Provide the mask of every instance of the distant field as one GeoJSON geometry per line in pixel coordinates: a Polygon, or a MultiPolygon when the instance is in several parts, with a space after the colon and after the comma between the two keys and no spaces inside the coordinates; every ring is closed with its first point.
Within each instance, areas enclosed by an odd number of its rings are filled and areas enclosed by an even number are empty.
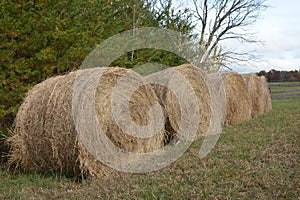
{"type": "Polygon", "coordinates": [[[272,101],[273,100],[284,100],[291,99],[295,98],[300,97],[300,82],[270,82],[269,85],[271,92],[272,101]]]}
{"type": "Polygon", "coordinates": [[[198,152],[203,140],[196,141],[189,150],[176,162],[170,166],[160,171],[147,174],[125,174],[104,179],[96,179],[90,178],[80,181],[57,174],[40,174],[21,171],[14,173],[6,171],[6,165],[0,167],[0,199],[109,199],[299,199],[300,193],[300,132],[299,128],[300,120],[300,98],[294,98],[290,100],[273,102],[273,110],[269,113],[236,126],[228,127],[221,136],[216,146],[205,159],[199,159],[198,152]]]}

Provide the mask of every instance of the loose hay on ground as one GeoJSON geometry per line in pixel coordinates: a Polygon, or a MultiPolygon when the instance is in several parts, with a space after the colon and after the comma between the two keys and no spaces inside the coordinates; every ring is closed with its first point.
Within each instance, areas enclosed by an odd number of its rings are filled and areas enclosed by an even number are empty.
{"type": "Polygon", "coordinates": [[[237,73],[231,72],[233,73],[226,73],[222,74],[223,77],[225,81],[226,97],[226,105],[227,109],[226,114],[226,118],[225,125],[236,124],[249,119],[251,118],[251,100],[249,95],[247,86],[241,75],[237,73]]]}

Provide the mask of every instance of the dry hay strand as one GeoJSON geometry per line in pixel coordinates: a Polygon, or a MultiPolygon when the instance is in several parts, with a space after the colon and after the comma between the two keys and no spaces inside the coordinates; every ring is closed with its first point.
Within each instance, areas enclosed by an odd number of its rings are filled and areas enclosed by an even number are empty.
{"type": "Polygon", "coordinates": [[[226,98],[225,83],[221,74],[219,73],[212,73],[207,75],[208,81],[207,81],[209,88],[211,100],[212,118],[211,116],[210,128],[208,134],[210,135],[215,134],[219,134],[221,133],[225,123],[226,117],[226,98]]]}
{"type": "MultiPolygon", "coordinates": [[[[163,145],[162,141],[164,137],[163,131],[155,137],[147,138],[148,139],[138,138],[134,137],[123,132],[119,127],[114,121],[113,116],[111,103],[112,95],[114,87],[122,76],[124,83],[131,83],[135,82],[140,85],[143,85],[136,90],[131,97],[129,106],[130,110],[130,114],[132,121],[136,124],[140,126],[144,126],[149,124],[150,120],[149,111],[152,105],[158,103],[158,99],[155,93],[150,85],[145,85],[142,77],[136,73],[130,70],[131,73],[126,75],[126,81],[124,78],[125,73],[129,72],[129,70],[121,68],[110,68],[104,72],[99,81],[96,93],[96,103],[98,118],[103,130],[107,130],[106,133],[107,135],[114,144],[121,148],[131,152],[137,152],[141,153],[150,152],[154,150],[160,149],[163,145]]],[[[126,91],[122,91],[119,95],[125,95],[126,91]]],[[[119,96],[120,100],[124,96],[119,96]]]]}
{"type": "Polygon", "coordinates": [[[6,138],[0,138],[0,165],[6,163],[7,161],[9,149],[9,145],[7,143],[6,138]]]}
{"type": "MultiPolygon", "coordinates": [[[[168,142],[174,138],[177,135],[181,121],[181,109],[178,100],[176,96],[169,88],[175,87],[181,83],[172,76],[171,70],[175,70],[181,74],[187,82],[193,91],[196,97],[196,101],[199,107],[199,123],[197,132],[195,138],[196,140],[202,136],[206,135],[209,127],[211,117],[211,113],[210,96],[208,87],[206,81],[206,77],[202,70],[192,65],[188,64],[183,65],[179,66],[159,72],[158,72],[147,77],[149,79],[154,79],[167,80],[166,82],[167,88],[161,85],[156,83],[152,84],[154,90],[159,99],[161,104],[164,108],[167,116],[166,126],[165,129],[167,130],[168,134],[166,142],[168,142]]],[[[186,91],[181,91],[184,95],[186,91]]],[[[188,101],[188,93],[186,101],[188,101]]]]}
{"type": "MultiPolygon", "coordinates": [[[[17,114],[14,131],[15,133],[9,140],[12,148],[10,158],[10,164],[16,164],[29,170],[38,172],[57,171],[72,175],[78,175],[82,173],[87,173],[93,175],[106,175],[110,173],[114,173],[113,170],[101,163],[89,152],[76,131],[72,113],[72,99],[74,83],[77,73],[81,73],[81,77],[88,79],[95,69],[81,70],[62,76],[51,78],[37,85],[30,90],[27,95],[17,114]]],[[[118,68],[102,68],[103,72],[103,76],[98,78],[97,87],[95,97],[97,118],[101,122],[102,128],[102,132],[110,138],[114,144],[125,150],[135,152],[148,152],[162,147],[165,133],[163,129],[157,134],[150,138],[136,138],[128,135],[118,128],[116,124],[113,120],[111,110],[109,110],[111,101],[111,94],[115,84],[118,79],[129,70],[118,68]]],[[[158,100],[150,85],[144,85],[135,92],[130,100],[130,114],[134,122],[141,124],[147,124],[149,119],[147,113],[152,104],[158,103],[158,100]]],[[[132,80],[143,82],[141,77],[135,73],[131,73],[132,80]]]]}
{"type": "Polygon", "coordinates": [[[269,86],[268,88],[268,84],[265,76],[261,76],[259,77],[261,86],[262,93],[263,111],[264,113],[269,112],[272,108],[271,96],[269,86]]]}
{"type": "MultiPolygon", "coordinates": [[[[197,132],[196,139],[207,134],[211,118],[211,99],[207,82],[205,75],[202,71],[201,69],[189,64],[185,64],[177,67],[175,69],[183,75],[185,79],[189,81],[190,85],[195,93],[196,97],[197,97],[197,101],[199,108],[200,117],[198,130],[197,132]]],[[[178,121],[174,122],[178,124],[178,121]]]]}
{"type": "Polygon", "coordinates": [[[9,139],[12,149],[10,160],[10,164],[14,163],[32,171],[63,171],[69,174],[78,173],[79,171],[78,164],[76,164],[77,152],[75,141],[74,127],[71,126],[72,122],[71,116],[66,111],[71,109],[71,100],[70,98],[72,89],[71,87],[72,81],[69,77],[73,77],[73,81],[76,74],[72,73],[65,77],[61,76],[48,79],[32,88],[28,93],[17,114],[15,121],[14,135],[9,139]]]}
{"type": "Polygon", "coordinates": [[[247,86],[241,75],[237,73],[231,72],[233,73],[226,73],[222,74],[223,77],[225,82],[226,98],[226,118],[225,125],[236,124],[249,119],[251,118],[251,99],[249,95],[247,86]]]}
{"type": "Polygon", "coordinates": [[[210,122],[209,129],[205,138],[204,139],[201,147],[199,153],[200,158],[204,158],[214,147],[219,138],[224,126],[225,121],[226,117],[226,97],[225,86],[224,81],[221,74],[217,73],[212,73],[207,75],[207,82],[210,94],[211,100],[211,118],[210,122]]]}
{"type": "Polygon", "coordinates": [[[254,73],[250,73],[252,74],[242,74],[242,76],[248,88],[248,90],[251,100],[252,104],[251,105],[251,115],[252,117],[256,117],[259,115],[264,113],[264,103],[263,90],[261,82],[259,79],[259,77],[254,73]]]}

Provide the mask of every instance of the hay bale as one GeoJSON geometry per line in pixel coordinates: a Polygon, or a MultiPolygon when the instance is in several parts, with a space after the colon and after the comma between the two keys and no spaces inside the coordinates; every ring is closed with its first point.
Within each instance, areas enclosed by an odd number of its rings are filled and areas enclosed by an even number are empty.
{"type": "MultiPolygon", "coordinates": [[[[83,92],[78,95],[87,97],[80,100],[78,107],[82,122],[78,123],[80,127],[82,125],[88,128],[86,129],[79,127],[81,134],[78,139],[79,151],[79,158],[81,165],[81,170],[95,176],[110,175],[117,172],[103,165],[102,162],[110,166],[127,171],[132,168],[125,166],[128,162],[132,166],[139,162],[126,155],[120,155],[123,157],[118,157],[118,152],[115,152],[110,143],[114,143],[113,147],[117,147],[123,151],[127,151],[135,153],[142,153],[151,152],[161,148],[164,144],[165,131],[162,125],[161,129],[150,133],[157,133],[153,136],[148,138],[136,138],[129,135],[119,128],[113,116],[112,108],[112,104],[117,103],[121,105],[120,109],[116,111],[123,119],[124,109],[123,101],[119,102],[114,102],[113,94],[120,100],[126,99],[126,95],[130,95],[130,101],[129,105],[131,121],[140,126],[148,125],[151,116],[148,112],[151,106],[158,103],[158,99],[155,94],[150,85],[145,84],[141,76],[130,70],[119,68],[100,68],[105,70],[102,72],[98,70],[90,75],[82,73],[78,76],[76,83],[80,85],[76,88],[83,92]],[[100,139],[101,135],[97,129],[98,124],[85,125],[95,121],[94,116],[97,116],[97,122],[100,124],[102,132],[108,137],[107,142],[100,139]],[[100,162],[94,158],[99,155],[109,156],[100,162]],[[85,106],[91,97],[95,97],[94,102],[90,102],[90,106],[85,106]],[[136,89],[131,89],[131,85],[144,85],[136,89]],[[92,84],[94,78],[98,83],[94,89],[92,84]],[[119,163],[122,161],[122,166],[117,166],[112,162],[119,163]],[[120,80],[123,88],[117,88],[120,80]],[[90,115],[85,113],[92,113],[94,110],[94,114],[90,115]],[[95,94],[89,92],[95,90],[95,94]],[[130,93],[134,91],[132,95],[130,93]]],[[[77,100],[75,95],[73,99],[77,100]]]]}
{"type": "Polygon", "coordinates": [[[204,158],[215,146],[219,138],[225,123],[226,115],[226,97],[225,86],[224,81],[221,74],[217,73],[212,73],[207,75],[207,82],[210,94],[211,100],[211,118],[208,132],[202,143],[199,153],[200,158],[204,158]]]}
{"type": "Polygon", "coordinates": [[[263,111],[264,113],[269,112],[272,108],[271,96],[267,81],[265,76],[261,76],[259,77],[261,86],[262,93],[263,111]]]}
{"type": "MultiPolygon", "coordinates": [[[[176,134],[177,136],[181,120],[182,114],[179,102],[176,96],[169,88],[179,87],[182,83],[177,80],[175,76],[174,77],[171,70],[175,70],[180,73],[190,86],[196,97],[196,103],[198,104],[199,118],[198,129],[196,135],[196,140],[202,136],[206,135],[208,130],[211,117],[211,110],[209,90],[206,82],[206,78],[202,70],[192,65],[188,64],[183,65],[179,66],[156,73],[151,75],[146,78],[150,79],[165,80],[167,87],[162,86],[156,83],[152,84],[154,90],[164,108],[166,112],[167,117],[166,128],[165,128],[168,132],[167,142],[173,139],[176,134]]],[[[189,94],[186,95],[186,102],[190,101],[189,100],[189,94]]],[[[183,94],[188,91],[181,91],[182,95],[183,94]]],[[[195,105],[191,105],[192,107],[195,105]]]]}
{"type": "MultiPolygon", "coordinates": [[[[72,92],[67,90],[72,88],[67,85],[65,86],[61,84],[64,79],[63,75],[57,77],[51,78],[37,85],[30,90],[19,109],[15,121],[14,135],[9,140],[12,147],[12,151],[10,159],[10,163],[16,163],[29,170],[34,171],[58,171],[62,170],[67,173],[77,173],[79,169],[75,163],[78,152],[76,147],[74,151],[69,151],[75,147],[75,139],[74,128],[68,131],[69,125],[72,121],[68,121],[68,115],[63,111],[70,110],[71,102],[67,95],[72,92]],[[57,108],[54,107],[60,107],[61,116],[56,117],[51,114],[54,118],[48,123],[49,117],[46,115],[57,108]],[[61,152],[71,159],[61,162],[57,154],[57,151],[61,152]],[[62,127],[65,123],[67,127],[62,129],[57,132],[52,132],[60,123],[62,127]],[[69,102],[69,106],[65,108],[66,105],[60,105],[57,103],[62,101],[65,98],[65,102],[69,102]],[[59,146],[55,146],[56,140],[66,144],[59,146]],[[51,128],[48,131],[49,124],[51,128]],[[53,123],[53,127],[52,129],[51,123],[53,123]],[[59,99],[54,99],[58,97],[59,95],[59,99]],[[59,124],[55,121],[58,120],[59,124]],[[62,93],[61,90],[65,90],[62,93]]],[[[74,76],[73,72],[67,76],[74,76]]]]}
{"type": "Polygon", "coordinates": [[[259,115],[264,113],[264,103],[263,90],[261,82],[259,79],[259,77],[254,73],[250,73],[252,74],[242,74],[242,76],[248,88],[248,90],[251,100],[252,104],[251,105],[251,115],[252,117],[256,117],[259,115]]]}
{"type": "MultiPolygon", "coordinates": [[[[102,126],[103,130],[108,130],[105,132],[114,144],[123,149],[132,152],[137,152],[142,153],[149,152],[162,148],[163,134],[159,134],[158,137],[152,137],[148,139],[138,139],[123,132],[119,127],[114,121],[113,116],[111,102],[113,90],[118,81],[122,76],[130,70],[119,68],[111,68],[108,70],[106,70],[100,78],[96,93],[96,103],[98,120],[102,126]]],[[[130,103],[131,118],[134,122],[140,126],[148,125],[150,121],[149,111],[152,105],[159,101],[155,93],[152,89],[150,85],[143,85],[131,96],[130,103]]],[[[132,84],[132,82],[138,82],[138,84],[143,84],[143,79],[137,73],[133,72],[124,81],[132,84]]],[[[129,91],[121,91],[121,95],[129,91]]],[[[124,98],[120,96],[119,98],[124,98]]]]}
{"type": "Polygon", "coordinates": [[[217,134],[221,133],[225,123],[226,117],[226,98],[225,83],[221,74],[219,73],[212,73],[207,75],[208,81],[207,81],[209,88],[211,100],[211,105],[212,113],[209,132],[209,135],[213,134],[217,134]]]}
{"type": "MultiPolygon", "coordinates": [[[[12,146],[12,150],[10,158],[10,164],[14,163],[32,171],[58,171],[72,175],[77,175],[81,173],[88,173],[94,175],[104,175],[113,171],[95,159],[95,157],[89,152],[76,131],[77,129],[72,114],[73,94],[74,82],[78,74],[84,79],[88,79],[97,69],[88,69],[70,73],[64,76],[60,76],[49,79],[37,85],[30,90],[27,95],[17,114],[15,122],[15,133],[9,140],[12,146]]],[[[135,138],[123,132],[116,124],[112,116],[111,107],[111,97],[113,89],[116,83],[124,74],[130,70],[118,68],[101,68],[103,75],[98,78],[97,89],[95,95],[95,103],[96,116],[101,123],[102,132],[116,145],[125,151],[138,152],[142,153],[154,150],[162,147],[165,133],[163,129],[154,136],[149,138],[135,138]]],[[[150,85],[146,85],[141,87],[135,92],[130,100],[130,114],[134,122],[140,125],[144,125],[148,123],[149,119],[148,112],[150,107],[158,101],[158,100],[150,85]]],[[[133,72],[131,75],[132,80],[142,83],[142,77],[133,72]]]]}
{"type": "Polygon", "coordinates": [[[226,114],[226,118],[225,125],[236,124],[249,119],[251,118],[251,100],[249,95],[247,86],[241,75],[237,73],[224,73],[222,75],[224,79],[225,83],[226,97],[226,105],[227,109],[226,114]]]}

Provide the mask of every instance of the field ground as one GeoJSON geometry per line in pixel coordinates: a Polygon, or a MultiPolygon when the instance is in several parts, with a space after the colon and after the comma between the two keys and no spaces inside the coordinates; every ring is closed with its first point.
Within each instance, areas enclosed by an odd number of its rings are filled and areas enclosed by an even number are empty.
{"type": "Polygon", "coordinates": [[[96,179],[90,178],[80,181],[57,174],[40,174],[21,171],[14,173],[7,171],[5,165],[0,169],[0,199],[96,199],[100,198],[109,199],[218,199],[299,199],[300,195],[300,98],[294,98],[284,101],[274,101],[272,111],[256,119],[252,119],[239,125],[226,128],[215,147],[205,159],[199,159],[198,153],[202,140],[195,142],[192,146],[179,160],[163,170],[147,174],[124,174],[119,176],[102,179],[96,179]]]}
{"type": "Polygon", "coordinates": [[[271,91],[271,95],[273,100],[285,100],[293,98],[297,98],[300,97],[300,82],[270,82],[269,85],[271,91]]]}

